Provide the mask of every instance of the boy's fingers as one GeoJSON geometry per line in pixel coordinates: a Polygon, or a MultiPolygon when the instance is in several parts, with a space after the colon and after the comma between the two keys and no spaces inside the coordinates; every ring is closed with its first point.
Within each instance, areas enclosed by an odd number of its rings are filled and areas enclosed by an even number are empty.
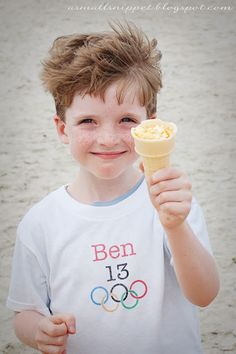
{"type": "Polygon", "coordinates": [[[159,182],[164,180],[173,179],[180,177],[183,174],[177,169],[172,167],[168,167],[159,170],[154,173],[153,174],[150,179],[150,184],[158,183],[159,182]]]}
{"type": "Polygon", "coordinates": [[[55,324],[65,324],[67,328],[68,332],[68,333],[73,334],[76,332],[76,321],[74,315],[70,314],[58,314],[50,317],[50,320],[55,324]]]}
{"type": "Polygon", "coordinates": [[[39,347],[41,348],[39,349],[42,354],[62,354],[64,348],[60,348],[56,346],[47,345],[43,345],[39,347]]]}
{"type": "Polygon", "coordinates": [[[48,322],[41,323],[40,326],[41,331],[47,335],[48,336],[53,337],[57,337],[65,335],[68,333],[67,327],[65,323],[58,324],[54,324],[53,322],[49,320],[48,322]]]}
{"type": "Polygon", "coordinates": [[[167,180],[152,184],[150,188],[150,193],[154,195],[157,195],[161,193],[161,192],[172,191],[176,191],[182,189],[182,184],[180,179],[178,177],[177,179],[167,180]]]}
{"type": "Polygon", "coordinates": [[[76,332],[76,322],[74,317],[72,318],[71,318],[66,321],[66,325],[68,329],[68,332],[71,334],[75,334],[76,332]]]}
{"type": "MultiPolygon", "coordinates": [[[[55,346],[65,346],[68,337],[68,333],[67,333],[63,335],[59,335],[54,331],[50,332],[50,330],[46,332],[48,333],[42,332],[38,334],[37,335],[35,339],[36,339],[37,343],[41,345],[44,344],[55,346]],[[55,335],[56,334],[58,335],[55,335]]],[[[57,326],[52,324],[52,326],[57,327],[57,326]]],[[[64,326],[66,327],[65,324],[64,326]]]]}

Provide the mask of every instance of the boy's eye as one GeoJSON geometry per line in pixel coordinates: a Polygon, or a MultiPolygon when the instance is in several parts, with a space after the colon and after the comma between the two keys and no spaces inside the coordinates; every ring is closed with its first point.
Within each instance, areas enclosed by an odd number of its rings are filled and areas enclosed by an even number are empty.
{"type": "Polygon", "coordinates": [[[89,118],[87,118],[82,120],[78,123],[81,124],[90,124],[94,122],[93,119],[89,118]]]}
{"type": "Polygon", "coordinates": [[[136,120],[130,117],[124,117],[123,119],[122,117],[122,122],[126,122],[131,123],[129,122],[136,123],[136,120]]]}

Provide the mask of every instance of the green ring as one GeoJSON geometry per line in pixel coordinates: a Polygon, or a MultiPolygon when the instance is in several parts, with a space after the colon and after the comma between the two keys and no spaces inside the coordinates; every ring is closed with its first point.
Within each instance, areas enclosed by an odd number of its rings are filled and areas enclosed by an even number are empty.
{"type": "MultiPolygon", "coordinates": [[[[123,307],[127,309],[131,309],[135,308],[138,304],[139,300],[137,299],[135,303],[133,304],[135,305],[129,306],[125,305],[123,301],[124,298],[126,294],[126,292],[122,294],[121,299],[122,300],[120,300],[123,307]]],[[[128,290],[128,292],[132,293],[136,296],[138,296],[138,294],[133,290],[128,290]]]]}

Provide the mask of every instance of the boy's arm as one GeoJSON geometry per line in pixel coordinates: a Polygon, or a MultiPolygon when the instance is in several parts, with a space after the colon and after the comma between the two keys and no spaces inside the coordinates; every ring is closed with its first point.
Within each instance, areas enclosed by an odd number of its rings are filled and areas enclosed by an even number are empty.
{"type": "Polygon", "coordinates": [[[187,222],[186,219],[191,209],[192,194],[191,191],[191,185],[186,176],[180,171],[171,167],[157,171],[148,181],[148,186],[151,200],[159,215],[160,220],[164,228],[168,238],[170,249],[172,254],[175,271],[180,286],[185,296],[194,304],[200,306],[207,306],[216,296],[219,290],[219,281],[217,269],[213,258],[200,242],[187,222]]]}
{"type": "Polygon", "coordinates": [[[33,348],[38,349],[38,345],[36,341],[36,335],[38,328],[39,322],[46,316],[44,316],[37,312],[33,311],[23,311],[21,312],[15,312],[14,323],[14,328],[16,336],[18,337],[20,341],[29,346],[33,348]]]}
{"type": "Polygon", "coordinates": [[[35,311],[27,310],[15,313],[14,323],[14,327],[16,335],[20,341],[27,345],[31,347],[39,350],[46,353],[65,353],[68,334],[75,334],[75,319],[73,315],[69,314],[60,314],[48,317],[45,316],[35,311]]]}
{"type": "Polygon", "coordinates": [[[201,306],[207,306],[216,296],[219,290],[219,279],[217,270],[214,259],[199,241],[186,221],[176,227],[169,229],[165,229],[168,239],[173,259],[174,267],[179,284],[183,292],[187,299],[196,305],[201,306]]]}

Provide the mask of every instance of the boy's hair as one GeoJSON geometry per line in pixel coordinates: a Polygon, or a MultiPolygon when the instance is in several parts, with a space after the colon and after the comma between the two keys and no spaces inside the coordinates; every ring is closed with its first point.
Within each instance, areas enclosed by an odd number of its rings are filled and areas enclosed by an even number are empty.
{"type": "Polygon", "coordinates": [[[52,47],[49,52],[50,56],[43,61],[43,69],[41,75],[42,80],[45,87],[52,95],[55,101],[57,115],[63,120],[65,120],[65,110],[71,105],[73,98],[76,93],[82,95],[88,94],[101,97],[104,101],[105,90],[112,84],[116,82],[118,84],[117,93],[118,104],[122,103],[126,90],[135,87],[141,105],[146,107],[148,118],[156,112],[156,96],[162,85],[160,65],[161,53],[157,48],[157,39],[149,40],[145,34],[133,24],[127,23],[123,25],[119,23],[115,25],[110,24],[113,31],[99,33],[81,34],[74,34],[60,37],[55,40],[52,47]]]}

